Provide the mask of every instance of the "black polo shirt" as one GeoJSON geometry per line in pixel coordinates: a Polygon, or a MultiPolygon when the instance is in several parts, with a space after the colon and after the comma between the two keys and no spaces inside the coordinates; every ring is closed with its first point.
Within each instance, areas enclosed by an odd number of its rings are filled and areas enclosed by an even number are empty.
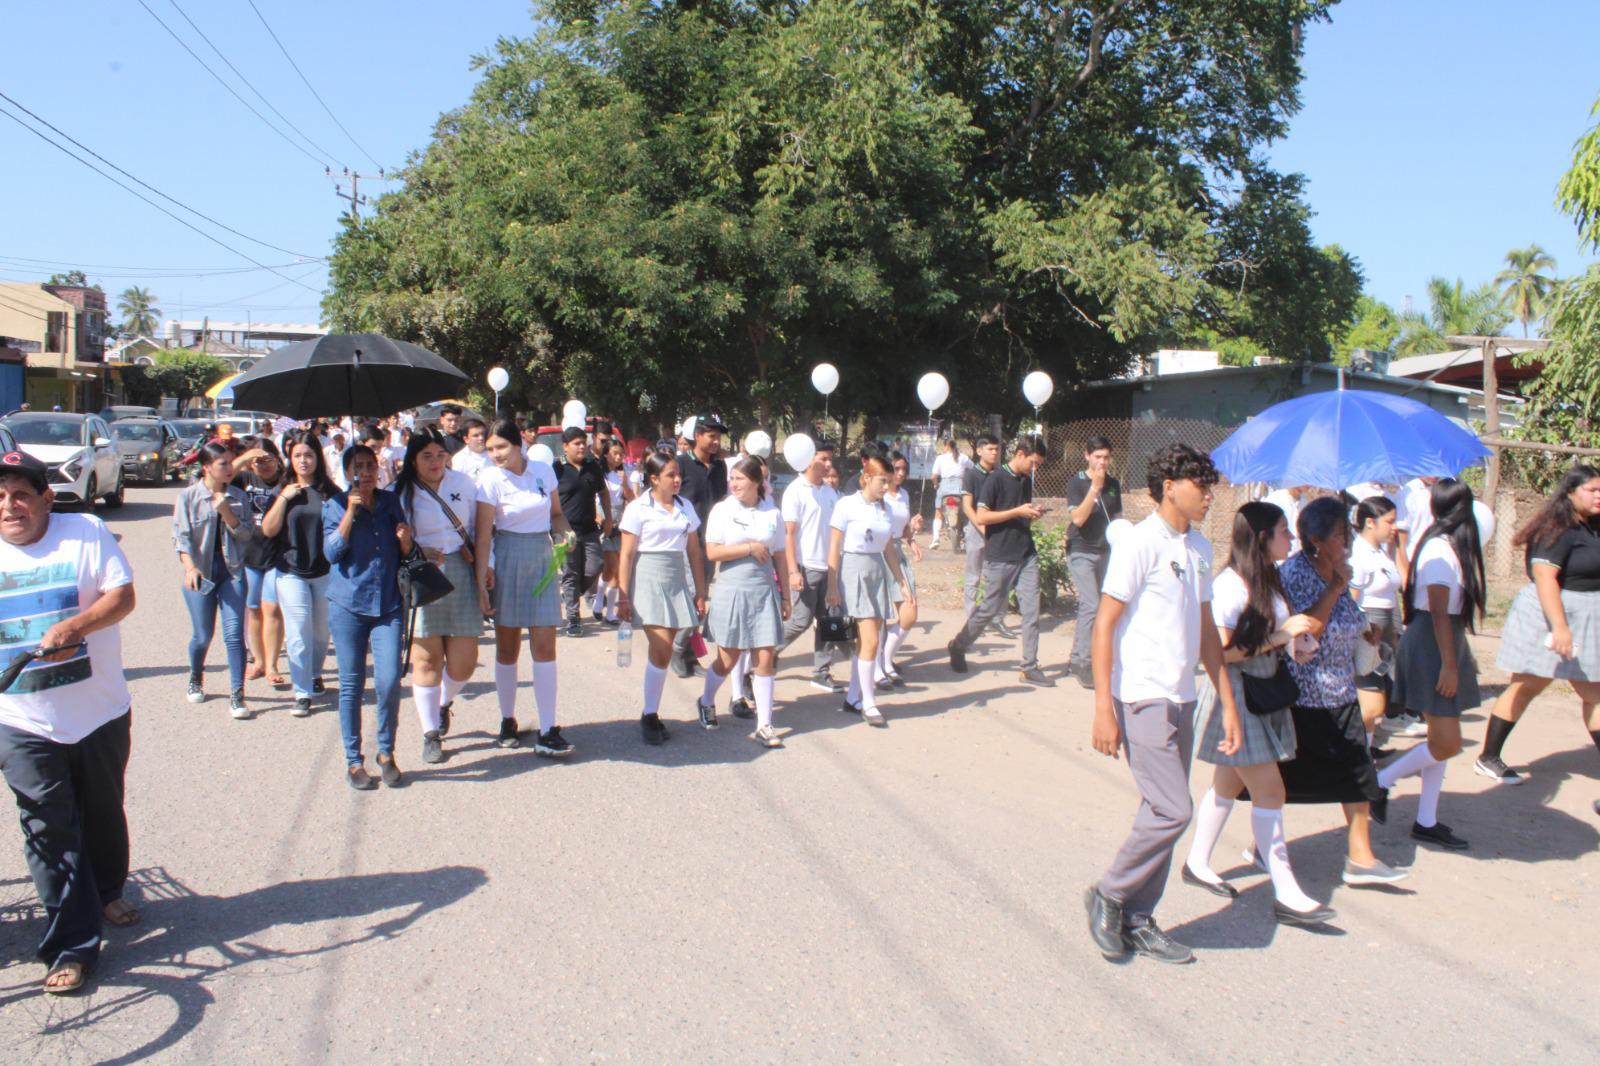
{"type": "Polygon", "coordinates": [[[1600,523],[1581,523],[1566,530],[1553,540],[1532,548],[1527,552],[1527,569],[1531,579],[1534,561],[1541,561],[1558,567],[1558,584],[1564,590],[1579,592],[1600,591],[1600,523]]]}
{"type": "Polygon", "coordinates": [[[702,464],[692,452],[679,453],[676,460],[683,480],[679,494],[693,505],[701,522],[700,535],[703,541],[706,521],[711,507],[728,495],[727,476],[727,467],[720,455],[714,457],[709,464],[702,464]]]}
{"type": "MultiPolygon", "coordinates": [[[[558,491],[561,507],[568,523],[575,533],[586,534],[597,532],[600,526],[596,516],[598,505],[596,495],[607,491],[604,470],[599,461],[587,456],[579,467],[575,467],[561,457],[553,466],[558,478],[558,491]]],[[[613,515],[613,521],[621,517],[613,515]]]]}
{"type": "MultiPolygon", "coordinates": [[[[1106,539],[1106,530],[1110,522],[1120,516],[1122,509],[1121,483],[1108,474],[1105,479],[1101,493],[1090,515],[1082,526],[1068,522],[1068,541],[1070,550],[1077,553],[1102,555],[1109,553],[1109,544],[1106,539]]],[[[1076,508],[1087,499],[1091,488],[1091,481],[1086,473],[1080,472],[1068,483],[1066,496],[1069,508],[1076,508]]]]}
{"type": "MultiPolygon", "coordinates": [[[[1032,501],[1032,480],[1013,472],[1009,464],[1002,464],[981,482],[975,502],[976,508],[1000,513],[1032,501]]],[[[984,526],[986,562],[1021,563],[1036,552],[1031,533],[1031,519],[1015,518],[1004,522],[984,526]]]]}

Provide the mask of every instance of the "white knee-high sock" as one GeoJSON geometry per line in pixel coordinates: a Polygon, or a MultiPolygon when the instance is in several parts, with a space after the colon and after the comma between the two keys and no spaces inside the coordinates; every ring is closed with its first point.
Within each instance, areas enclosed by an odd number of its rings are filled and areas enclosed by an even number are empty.
{"type": "Polygon", "coordinates": [[[853,706],[860,706],[862,687],[859,666],[862,660],[851,657],[850,677],[845,701],[853,706]]]}
{"type": "Polygon", "coordinates": [[[667,673],[666,669],[647,662],[644,675],[644,698],[643,715],[657,714],[666,681],[667,673]]]}
{"type": "Polygon", "coordinates": [[[756,674],[753,679],[756,712],[758,727],[770,727],[772,722],[774,687],[775,678],[771,675],[764,676],[756,674]]]}
{"type": "Polygon", "coordinates": [[[887,675],[893,668],[894,657],[904,639],[906,632],[898,623],[893,623],[888,628],[880,649],[879,664],[882,674],[887,675]]]}
{"type": "Polygon", "coordinates": [[[744,699],[745,679],[751,668],[750,651],[743,651],[735,661],[728,676],[731,682],[730,686],[732,694],[731,699],[736,700],[744,699]]]}
{"type": "Polygon", "coordinates": [[[516,694],[518,682],[518,663],[503,664],[496,661],[494,671],[495,689],[501,717],[507,719],[515,717],[516,694]]]}
{"type": "Polygon", "coordinates": [[[441,686],[427,686],[412,684],[412,695],[422,732],[438,731],[441,726],[441,686]]]}
{"type": "Polygon", "coordinates": [[[720,664],[718,660],[713,660],[708,666],[700,700],[703,704],[715,706],[716,696],[722,685],[729,675],[719,674],[718,669],[720,664]]]}
{"type": "Polygon", "coordinates": [[[557,701],[557,666],[555,661],[541,662],[536,660],[533,665],[533,678],[541,734],[547,732],[556,725],[557,701]]]}
{"type": "Polygon", "coordinates": [[[1267,865],[1277,901],[1287,907],[1302,912],[1317,908],[1319,904],[1304,893],[1294,875],[1287,851],[1282,809],[1265,810],[1253,807],[1251,818],[1252,828],[1257,848],[1267,865]]]}
{"type": "Polygon", "coordinates": [[[591,599],[591,608],[597,613],[601,611],[602,605],[606,600],[608,588],[608,582],[603,578],[597,579],[595,590],[591,599]]]}
{"type": "Polygon", "coordinates": [[[874,676],[876,667],[875,659],[865,659],[857,658],[856,663],[856,671],[860,675],[861,703],[863,711],[873,710],[877,709],[875,694],[876,685],[874,676]]]}
{"type": "Polygon", "coordinates": [[[931,543],[936,544],[939,540],[943,525],[942,520],[942,516],[936,514],[933,521],[931,537],[931,543]]]}
{"type": "Polygon", "coordinates": [[[1194,834],[1186,864],[1192,873],[1211,884],[1220,883],[1221,879],[1211,868],[1210,861],[1212,853],[1234,805],[1235,800],[1219,798],[1212,788],[1208,790],[1196,808],[1194,820],[1194,834]]]}
{"type": "Polygon", "coordinates": [[[1447,767],[1445,763],[1436,761],[1421,771],[1421,791],[1416,819],[1417,824],[1427,828],[1437,824],[1438,806],[1447,767]]]}
{"type": "Polygon", "coordinates": [[[446,669],[443,674],[441,688],[441,704],[447,704],[452,703],[470,679],[455,680],[446,669]]]}
{"type": "Polygon", "coordinates": [[[1427,743],[1425,742],[1417,745],[1382,768],[1378,774],[1378,784],[1385,789],[1391,788],[1399,780],[1412,774],[1420,773],[1438,762],[1432,755],[1427,743]]]}
{"type": "Polygon", "coordinates": [[[620,597],[620,589],[614,585],[607,589],[606,604],[605,610],[607,618],[612,621],[617,621],[617,609],[620,597]]]}

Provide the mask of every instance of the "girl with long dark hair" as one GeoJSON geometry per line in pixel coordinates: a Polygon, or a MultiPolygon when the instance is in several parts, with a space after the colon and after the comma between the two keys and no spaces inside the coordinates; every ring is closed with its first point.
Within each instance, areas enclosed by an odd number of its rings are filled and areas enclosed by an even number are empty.
{"type": "MultiPolygon", "coordinates": [[[[677,494],[683,481],[675,455],[659,450],[646,458],[642,467],[645,492],[626,507],[620,525],[622,536],[618,575],[622,599],[618,618],[636,620],[645,630],[648,645],[641,726],[644,742],[656,746],[671,738],[658,714],[677,631],[698,626],[707,609],[704,551],[696,535],[700,522],[693,505],[677,494]]],[[[699,704],[701,726],[708,729],[717,727],[715,714],[699,704]]]]}
{"type": "MultiPolygon", "coordinates": [[[[1461,751],[1460,715],[1480,703],[1476,663],[1466,636],[1485,611],[1486,580],[1471,487],[1456,479],[1442,478],[1430,488],[1432,523],[1417,541],[1407,567],[1405,626],[1396,661],[1395,701],[1425,718],[1428,739],[1387,764],[1379,773],[1378,783],[1385,791],[1407,775],[1420,774],[1423,786],[1411,835],[1417,840],[1454,850],[1465,850],[1469,845],[1436,817],[1448,760],[1461,751]]],[[[1386,820],[1388,796],[1373,805],[1373,818],[1381,823],[1386,820]]]]}
{"type": "Polygon", "coordinates": [[[261,520],[262,535],[281,540],[276,583],[279,605],[283,615],[285,643],[295,701],[293,715],[301,718],[310,715],[314,697],[324,692],[322,674],[329,643],[328,605],[326,588],[330,565],[323,549],[321,505],[337,491],[327,475],[323,445],[313,430],[298,430],[286,435],[287,476],[261,520]]]}
{"type": "MultiPolygon", "coordinates": [[[[278,672],[277,666],[283,643],[283,622],[276,591],[277,569],[246,567],[246,639],[255,663],[247,668],[246,680],[264,677],[272,688],[282,688],[288,683],[278,672]]],[[[248,436],[243,441],[246,448],[234,461],[236,474],[234,483],[244,490],[249,500],[249,517],[252,525],[259,527],[288,474],[277,447],[267,436],[248,436]]]]}
{"type": "MultiPolygon", "coordinates": [[[[894,657],[905,637],[916,623],[918,615],[915,597],[916,586],[911,561],[922,562],[922,551],[913,538],[922,530],[923,520],[921,514],[914,514],[909,493],[904,487],[909,475],[909,462],[901,451],[892,451],[889,455],[891,470],[891,488],[883,498],[891,513],[891,547],[885,550],[896,552],[907,588],[895,587],[892,597],[896,606],[896,616],[890,621],[883,638],[875,679],[876,684],[902,688],[907,684],[894,666],[894,657]]],[[[972,530],[967,536],[982,536],[972,530]]]]}
{"type": "MultiPolygon", "coordinates": [[[[595,594],[594,611],[597,620],[608,626],[617,626],[617,603],[620,595],[617,576],[620,557],[621,530],[613,526],[611,535],[602,537],[602,571],[595,594]]],[[[620,518],[626,505],[635,498],[634,487],[625,467],[625,450],[623,442],[618,438],[611,438],[600,457],[606,470],[607,491],[610,497],[611,514],[620,518]]]]}
{"type": "Polygon", "coordinates": [[[1506,784],[1521,784],[1525,776],[1509,768],[1502,759],[1503,745],[1531,701],[1555,679],[1567,680],[1578,694],[1588,736],[1600,750],[1600,468],[1580,463],[1567,472],[1538,513],[1513,537],[1513,544],[1524,548],[1530,584],[1524,587],[1508,612],[1496,664],[1513,677],[1496,702],[1487,724],[1482,751],[1474,766],[1475,772],[1506,784]]]}
{"type": "Polygon", "coordinates": [[[477,592],[474,565],[477,487],[470,473],[454,468],[442,434],[432,426],[412,433],[393,486],[412,529],[416,544],[427,558],[438,566],[454,588],[448,595],[418,609],[411,640],[411,690],[423,735],[422,761],[431,764],[445,761],[442,738],[448,731],[450,709],[456,696],[470,679],[476,667],[478,638],[483,629],[483,616],[477,592]]]}
{"type": "MultiPolygon", "coordinates": [[[[1283,812],[1285,790],[1278,764],[1296,757],[1296,737],[1290,705],[1264,713],[1240,714],[1239,750],[1229,755],[1220,750],[1224,735],[1222,703],[1213,701],[1195,757],[1214,765],[1212,785],[1197,807],[1193,843],[1181,875],[1184,881],[1230,900],[1238,893],[1212,870],[1209,860],[1236,799],[1248,788],[1252,808],[1251,823],[1258,853],[1263,857],[1273,882],[1276,921],[1301,926],[1318,925],[1335,917],[1334,911],[1304,893],[1294,875],[1287,851],[1283,812]]],[[[1288,557],[1292,541],[1284,511],[1272,503],[1250,501],[1235,514],[1229,560],[1212,584],[1212,609],[1236,706],[1246,707],[1246,676],[1267,679],[1276,675],[1295,638],[1321,628],[1306,614],[1290,614],[1277,568],[1288,557]]]]}
{"type": "Polygon", "coordinates": [[[249,524],[249,502],[243,490],[234,484],[233,450],[215,440],[203,444],[196,452],[202,475],[180,494],[174,506],[173,541],[184,572],[182,583],[184,601],[191,616],[192,634],[188,649],[189,673],[187,696],[190,703],[204,702],[202,679],[205,660],[220,614],[230,676],[230,713],[235,720],[251,718],[244,696],[246,649],[244,630],[246,584],[240,539],[249,524]]]}
{"type": "Polygon", "coordinates": [[[1391,553],[1396,534],[1396,506],[1384,496],[1372,496],[1360,500],[1355,509],[1356,537],[1352,545],[1350,594],[1360,607],[1367,620],[1378,632],[1376,668],[1357,677],[1358,698],[1370,748],[1373,743],[1377,726],[1384,718],[1388,703],[1394,654],[1399,638],[1401,575],[1391,553]]]}

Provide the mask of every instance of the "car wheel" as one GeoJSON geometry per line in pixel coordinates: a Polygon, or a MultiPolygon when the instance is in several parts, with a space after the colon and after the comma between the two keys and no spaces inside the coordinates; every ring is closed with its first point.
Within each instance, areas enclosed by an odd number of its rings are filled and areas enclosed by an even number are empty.
{"type": "Polygon", "coordinates": [[[86,484],[85,490],[81,498],[80,505],[84,510],[92,511],[98,492],[98,484],[95,475],[91,474],[86,484]]]}
{"type": "Polygon", "coordinates": [[[119,508],[124,504],[125,485],[124,478],[119,474],[114,491],[107,494],[104,498],[105,505],[109,508],[119,508]]]}

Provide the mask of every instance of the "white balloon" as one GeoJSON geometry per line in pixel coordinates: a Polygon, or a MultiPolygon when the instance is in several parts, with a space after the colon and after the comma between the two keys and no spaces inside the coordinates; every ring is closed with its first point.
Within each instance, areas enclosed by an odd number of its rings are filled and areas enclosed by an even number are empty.
{"type": "Polygon", "coordinates": [[[682,424],[678,429],[678,433],[679,437],[692,441],[695,439],[695,430],[696,416],[690,415],[682,424]]]}
{"type": "Polygon", "coordinates": [[[917,393],[923,406],[931,411],[940,408],[949,396],[949,384],[944,376],[936,372],[931,372],[922,376],[917,385],[917,393]]]}
{"type": "Polygon", "coordinates": [[[1053,393],[1053,381],[1048,373],[1041,371],[1033,371],[1026,376],[1022,384],[1022,389],[1024,396],[1033,407],[1041,407],[1048,401],[1053,393]]]}
{"type": "Polygon", "coordinates": [[[1481,545],[1486,549],[1493,540],[1496,528],[1496,517],[1493,510],[1483,500],[1474,500],[1473,505],[1474,517],[1478,527],[1481,545]]]}
{"type": "Polygon", "coordinates": [[[551,448],[543,443],[536,443],[529,448],[528,455],[529,460],[537,460],[549,464],[553,464],[555,456],[551,448]]]}
{"type": "Polygon", "coordinates": [[[573,399],[566,402],[563,409],[563,424],[584,424],[588,413],[586,406],[581,400],[573,399]]]}
{"type": "Polygon", "coordinates": [[[792,468],[798,472],[804,471],[810,464],[816,453],[816,446],[809,436],[802,434],[790,434],[785,440],[782,447],[784,458],[792,468]]]}
{"type": "Polygon", "coordinates": [[[810,377],[814,388],[823,395],[829,395],[837,388],[840,378],[838,371],[831,363],[822,363],[815,366],[810,377]]]}
{"type": "Polygon", "coordinates": [[[487,383],[492,390],[497,393],[504,391],[510,380],[508,372],[503,368],[495,367],[489,370],[486,377],[487,383]]]}
{"type": "Polygon", "coordinates": [[[1105,536],[1108,544],[1114,547],[1119,540],[1134,528],[1134,524],[1126,518],[1118,518],[1107,525],[1105,536]]]}
{"type": "Polygon", "coordinates": [[[757,430],[747,435],[744,442],[745,450],[750,454],[764,458],[768,458],[771,454],[773,442],[770,436],[765,431],[757,430]]]}

